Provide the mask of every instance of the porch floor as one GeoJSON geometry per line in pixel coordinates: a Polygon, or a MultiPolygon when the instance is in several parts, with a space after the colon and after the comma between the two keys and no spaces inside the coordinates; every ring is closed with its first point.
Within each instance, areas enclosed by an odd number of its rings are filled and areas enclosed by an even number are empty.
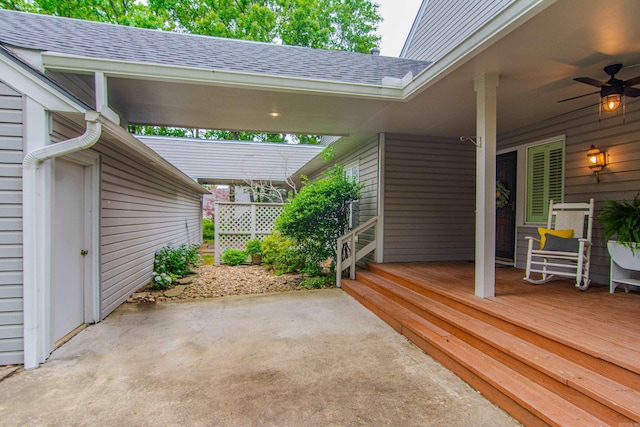
{"type": "Polygon", "coordinates": [[[576,289],[571,280],[561,278],[542,285],[533,285],[523,280],[524,270],[508,267],[496,267],[496,297],[490,298],[475,297],[474,278],[474,264],[467,262],[435,262],[431,263],[390,263],[381,265],[388,272],[417,281],[457,300],[512,323],[540,333],[597,357],[617,364],[640,374],[640,292],[625,292],[619,287],[614,294],[609,293],[609,286],[593,285],[586,291],[576,289]]]}

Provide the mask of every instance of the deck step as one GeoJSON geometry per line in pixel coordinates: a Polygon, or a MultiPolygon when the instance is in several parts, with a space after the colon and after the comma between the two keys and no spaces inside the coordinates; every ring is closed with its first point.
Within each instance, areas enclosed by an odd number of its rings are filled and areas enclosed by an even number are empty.
{"type": "Polygon", "coordinates": [[[561,426],[576,425],[594,426],[603,425],[602,421],[586,411],[568,402],[561,402],[555,394],[482,352],[460,339],[358,282],[344,279],[342,288],[350,294],[359,294],[357,299],[367,301],[368,307],[378,315],[382,312],[388,316],[402,319],[401,333],[431,355],[434,350],[447,356],[445,359],[434,357],[486,395],[491,396],[508,412],[517,412],[516,417],[527,425],[545,424],[561,426]]]}
{"type": "Polygon", "coordinates": [[[528,426],[540,422],[553,425],[620,425],[627,423],[640,422],[640,387],[634,387],[635,379],[628,384],[622,384],[600,372],[579,364],[537,344],[545,340],[532,338],[532,334],[520,336],[493,324],[500,322],[487,321],[487,313],[476,313],[468,307],[461,309],[459,302],[449,301],[444,297],[432,298],[372,272],[358,272],[356,280],[343,280],[343,289],[397,330],[528,426]]]}

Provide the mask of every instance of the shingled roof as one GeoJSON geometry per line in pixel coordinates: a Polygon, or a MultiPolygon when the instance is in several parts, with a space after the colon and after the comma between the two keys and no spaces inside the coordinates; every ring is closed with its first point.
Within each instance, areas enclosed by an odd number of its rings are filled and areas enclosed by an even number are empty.
{"type": "Polygon", "coordinates": [[[363,84],[380,85],[383,77],[403,78],[410,71],[415,76],[428,66],[428,62],[333,50],[325,50],[179,33],[175,33],[65,18],[4,10],[0,10],[0,43],[17,47],[104,59],[153,64],[172,65],[214,70],[220,70],[363,84]]]}

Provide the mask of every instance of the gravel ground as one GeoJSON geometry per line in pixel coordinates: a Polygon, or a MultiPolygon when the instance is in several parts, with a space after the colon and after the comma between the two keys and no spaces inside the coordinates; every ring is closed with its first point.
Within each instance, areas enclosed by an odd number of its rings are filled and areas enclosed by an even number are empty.
{"type": "Polygon", "coordinates": [[[220,297],[224,296],[278,292],[301,290],[300,284],[305,277],[300,274],[288,274],[276,276],[269,270],[261,266],[222,266],[204,265],[199,268],[196,275],[182,279],[176,288],[163,291],[152,290],[148,284],[133,295],[127,302],[150,302],[220,297]],[[179,295],[172,295],[180,291],[180,285],[183,290],[179,295]]]}

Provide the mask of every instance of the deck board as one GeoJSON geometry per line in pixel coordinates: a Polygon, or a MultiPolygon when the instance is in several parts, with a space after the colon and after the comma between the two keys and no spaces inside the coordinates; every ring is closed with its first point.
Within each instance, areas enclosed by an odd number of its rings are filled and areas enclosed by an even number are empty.
{"type": "Polygon", "coordinates": [[[640,292],[610,294],[606,286],[593,286],[584,292],[575,288],[569,279],[560,279],[541,285],[533,285],[523,280],[524,270],[500,267],[496,269],[496,298],[479,298],[474,295],[474,267],[472,263],[458,262],[436,262],[431,263],[389,263],[376,266],[391,274],[420,282],[421,285],[438,289],[456,300],[473,306],[515,324],[526,323],[529,327],[551,334],[560,342],[570,342],[575,347],[602,359],[612,361],[640,374],[640,292]]]}

